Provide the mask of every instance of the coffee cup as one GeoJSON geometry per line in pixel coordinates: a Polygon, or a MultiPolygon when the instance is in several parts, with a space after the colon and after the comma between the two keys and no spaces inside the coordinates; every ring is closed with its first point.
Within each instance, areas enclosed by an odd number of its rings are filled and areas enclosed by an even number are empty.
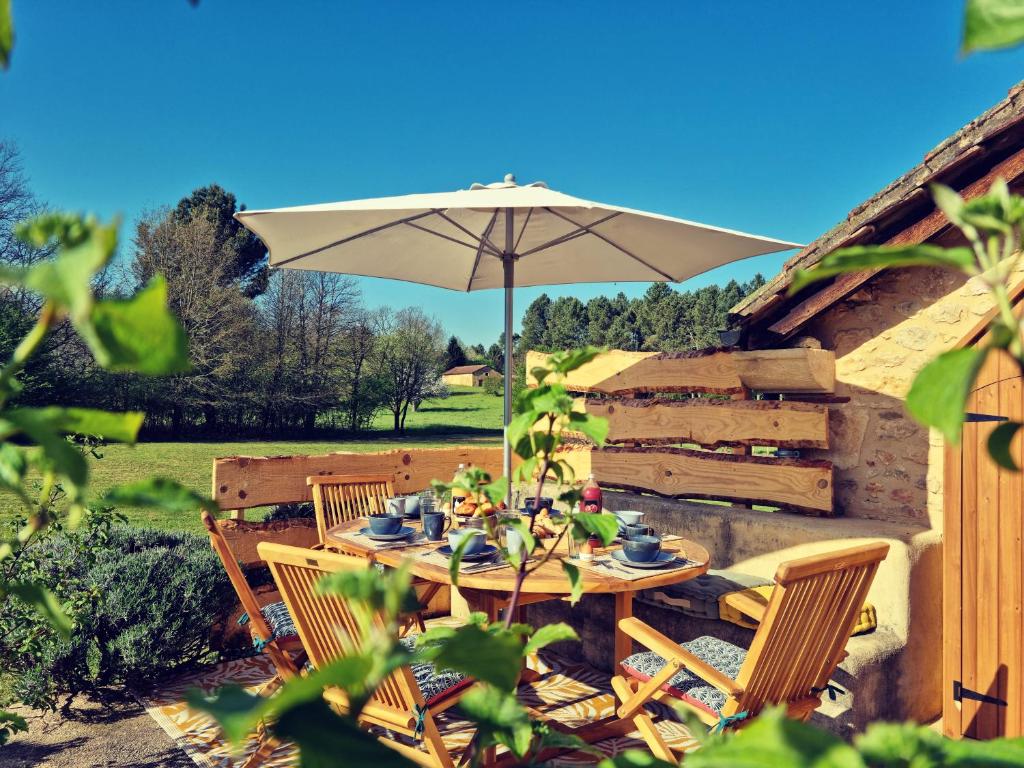
{"type": "Polygon", "coordinates": [[[386,514],[390,516],[401,518],[405,516],[407,499],[406,497],[394,497],[392,498],[388,498],[386,504],[386,514]]]}
{"type": "Polygon", "coordinates": [[[447,536],[450,548],[455,551],[460,545],[465,538],[466,542],[462,555],[472,555],[482,550],[486,542],[486,535],[482,530],[462,527],[460,528],[449,530],[447,536]]]}
{"type": "Polygon", "coordinates": [[[450,521],[444,513],[436,512],[428,512],[424,511],[421,517],[422,523],[423,531],[429,541],[441,541],[450,526],[450,521]]]}

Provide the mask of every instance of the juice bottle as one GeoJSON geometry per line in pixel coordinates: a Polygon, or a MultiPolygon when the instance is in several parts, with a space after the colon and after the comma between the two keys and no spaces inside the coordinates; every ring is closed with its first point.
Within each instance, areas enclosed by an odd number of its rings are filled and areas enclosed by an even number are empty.
{"type": "Polygon", "coordinates": [[[588,513],[601,513],[603,508],[601,488],[596,481],[592,472],[582,490],[582,498],[580,504],[580,511],[588,513]]]}
{"type": "Polygon", "coordinates": [[[459,487],[457,484],[462,478],[465,471],[465,465],[460,463],[453,478],[453,487],[451,491],[452,497],[452,511],[454,512],[466,499],[470,493],[464,488],[459,487]]]}

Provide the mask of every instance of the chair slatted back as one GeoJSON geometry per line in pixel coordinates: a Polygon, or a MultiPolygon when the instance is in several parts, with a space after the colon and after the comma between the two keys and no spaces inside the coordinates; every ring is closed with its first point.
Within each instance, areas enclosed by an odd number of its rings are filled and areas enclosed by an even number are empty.
{"type": "Polygon", "coordinates": [[[858,618],[879,565],[889,551],[888,543],[874,543],[783,563],[776,573],[776,584],[761,622],[737,679],[744,692],[738,699],[727,702],[723,711],[724,716],[745,710],[752,717],[768,703],[804,704],[820,695],[845,653],[845,647],[858,618]]]}
{"type": "MultiPolygon", "coordinates": [[[[362,636],[357,618],[344,598],[334,595],[319,594],[316,589],[318,582],[327,574],[343,571],[364,570],[372,567],[366,558],[264,542],[256,547],[260,557],[268,563],[275,582],[292,617],[311,664],[318,668],[361,648],[362,636]]],[[[395,714],[395,723],[408,720],[416,705],[424,706],[424,701],[408,666],[398,669],[382,682],[371,700],[395,714]]]]}
{"type": "Polygon", "coordinates": [[[243,610],[247,613],[251,633],[266,643],[272,636],[272,632],[262,615],[259,603],[217,521],[210,513],[204,510],[201,514],[201,519],[210,536],[211,545],[221,562],[235,591],[243,610]]]}
{"type": "Polygon", "coordinates": [[[324,543],[327,530],[342,523],[351,521],[370,514],[385,513],[387,499],[394,496],[393,475],[379,474],[375,475],[328,475],[307,477],[307,484],[311,487],[320,544],[324,543]]]}

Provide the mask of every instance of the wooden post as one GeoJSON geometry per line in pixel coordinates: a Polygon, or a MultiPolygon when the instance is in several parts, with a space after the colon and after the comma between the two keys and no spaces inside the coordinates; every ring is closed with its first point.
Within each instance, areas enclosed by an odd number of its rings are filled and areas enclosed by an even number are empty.
{"type": "MultiPolygon", "coordinates": [[[[751,400],[750,390],[744,386],[741,391],[733,394],[730,399],[735,400],[751,400]]],[[[738,455],[752,455],[752,446],[741,445],[743,446],[736,446],[731,449],[731,453],[738,455]]],[[[742,509],[752,509],[753,505],[749,503],[739,502],[734,502],[731,506],[742,509]]]]}
{"type": "Polygon", "coordinates": [[[621,620],[632,617],[633,613],[633,591],[624,591],[615,593],[615,618],[614,663],[613,674],[619,674],[619,666],[624,659],[632,654],[632,638],[620,629],[618,625],[621,620]]]}

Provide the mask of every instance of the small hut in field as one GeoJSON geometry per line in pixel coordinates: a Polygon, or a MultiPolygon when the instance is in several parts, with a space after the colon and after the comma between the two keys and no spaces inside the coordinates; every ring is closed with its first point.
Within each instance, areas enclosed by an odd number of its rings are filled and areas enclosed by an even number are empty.
{"type": "Polygon", "coordinates": [[[501,374],[489,366],[484,364],[456,366],[442,373],[442,380],[446,385],[453,386],[482,387],[488,379],[500,378],[501,374]]]}

